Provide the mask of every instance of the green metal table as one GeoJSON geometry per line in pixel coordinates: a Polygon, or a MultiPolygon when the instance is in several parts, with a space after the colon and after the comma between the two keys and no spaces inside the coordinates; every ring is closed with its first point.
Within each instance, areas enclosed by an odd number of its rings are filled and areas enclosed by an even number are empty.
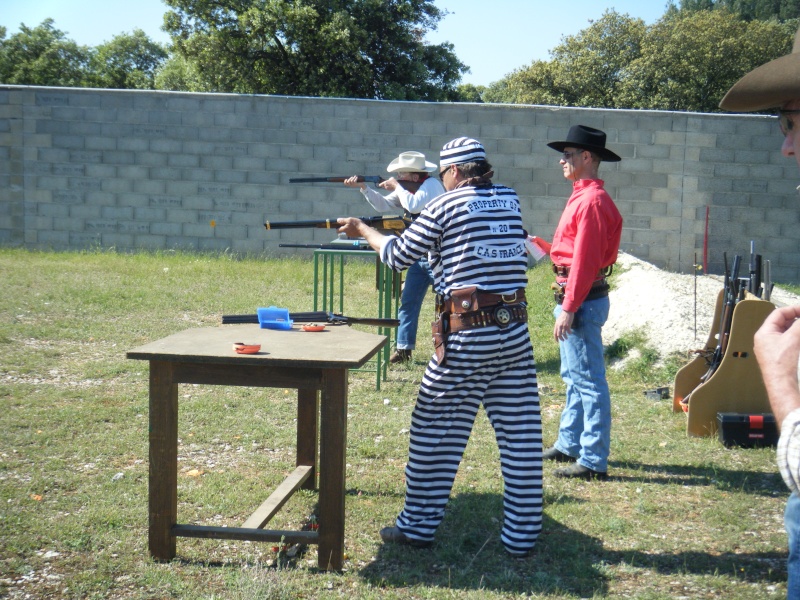
{"type": "MultiPolygon", "coordinates": [[[[402,285],[402,274],[393,271],[381,262],[379,256],[373,251],[346,249],[314,249],[314,310],[346,314],[344,307],[344,272],[347,258],[356,256],[364,258],[373,258],[375,262],[375,285],[377,292],[377,318],[397,318],[399,308],[402,285]]],[[[392,345],[396,343],[396,329],[388,328],[379,328],[378,333],[387,337],[390,341],[375,356],[376,389],[380,390],[381,380],[387,380],[389,359],[392,345]]],[[[358,370],[373,372],[372,367],[358,370]]]]}

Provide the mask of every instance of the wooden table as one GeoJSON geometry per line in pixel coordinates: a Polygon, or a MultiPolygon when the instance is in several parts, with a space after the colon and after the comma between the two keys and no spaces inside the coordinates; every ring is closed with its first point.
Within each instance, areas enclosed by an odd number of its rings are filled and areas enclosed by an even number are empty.
{"type": "Polygon", "coordinates": [[[149,548],[151,556],[158,560],[170,560],[176,556],[176,537],[216,538],[318,545],[318,564],[320,569],[341,570],[344,551],[345,461],[349,370],[364,365],[387,341],[386,337],[355,330],[347,326],[329,326],[322,332],[305,332],[296,327],[285,331],[262,329],[257,325],[226,325],[221,327],[190,329],[129,351],[126,358],[149,361],[149,548]],[[265,502],[239,527],[220,527],[177,524],[178,390],[179,383],[239,386],[292,388],[298,389],[298,415],[296,468],[265,502]],[[319,477],[318,531],[283,531],[262,529],[298,488],[315,489],[317,473],[319,477]],[[261,344],[261,352],[253,355],[236,354],[233,349],[234,342],[261,344]]]}

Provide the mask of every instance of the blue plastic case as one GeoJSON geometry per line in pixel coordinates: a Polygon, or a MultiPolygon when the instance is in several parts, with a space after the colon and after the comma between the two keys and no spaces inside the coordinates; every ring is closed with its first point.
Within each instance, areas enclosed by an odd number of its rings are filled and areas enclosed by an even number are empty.
{"type": "Polygon", "coordinates": [[[293,322],[289,317],[289,313],[288,309],[278,308],[274,306],[258,308],[257,313],[259,324],[261,328],[284,330],[291,330],[293,322]]]}

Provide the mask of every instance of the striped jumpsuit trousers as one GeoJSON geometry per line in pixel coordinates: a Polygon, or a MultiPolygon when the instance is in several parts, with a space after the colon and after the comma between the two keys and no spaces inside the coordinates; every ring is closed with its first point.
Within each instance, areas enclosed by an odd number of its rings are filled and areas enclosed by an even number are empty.
{"type": "MultiPolygon", "coordinates": [[[[456,475],[479,408],[483,407],[494,430],[499,451],[503,483],[503,523],[499,538],[509,554],[523,555],[532,549],[541,529],[542,507],[542,435],[536,369],[527,323],[514,322],[503,328],[493,325],[448,334],[445,365],[440,365],[434,355],[427,366],[412,415],[404,506],[395,524],[409,538],[430,542],[442,521],[456,475]]],[[[523,237],[518,198],[512,189],[493,185],[484,189],[469,188],[449,192],[432,201],[404,234],[383,250],[381,259],[394,269],[402,270],[429,251],[438,293],[471,285],[492,293],[510,293],[526,284],[526,258],[520,252],[523,237]]]]}

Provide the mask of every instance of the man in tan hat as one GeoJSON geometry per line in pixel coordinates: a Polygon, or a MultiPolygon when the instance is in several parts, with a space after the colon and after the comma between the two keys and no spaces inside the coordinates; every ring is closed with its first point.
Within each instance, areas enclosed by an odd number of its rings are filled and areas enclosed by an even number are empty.
{"type": "MultiPolygon", "coordinates": [[[[800,598],[800,478],[800,390],[798,386],[798,361],[800,357],[800,306],[789,306],[775,309],[755,335],[754,348],[772,409],[781,431],[777,453],[777,461],[783,479],[792,492],[785,510],[785,523],[789,547],[787,598],[800,598]]],[[[776,108],[781,132],[784,138],[781,150],[784,156],[793,157],[800,164],[800,29],[796,34],[792,53],[769,62],[748,73],[727,92],[719,106],[725,110],[747,112],[776,108]]]]}
{"type": "MultiPolygon", "coordinates": [[[[388,165],[387,171],[396,175],[378,184],[379,187],[392,193],[384,196],[364,183],[357,181],[357,176],[346,179],[343,185],[359,188],[366,199],[375,210],[381,213],[404,211],[404,216],[413,220],[432,199],[444,193],[444,189],[439,180],[428,175],[437,169],[436,165],[427,161],[422,153],[410,151],[402,153],[388,165]]],[[[398,315],[400,323],[397,332],[397,346],[389,361],[394,364],[410,361],[415,347],[419,314],[426,292],[433,285],[433,276],[427,260],[424,256],[408,270],[402,292],[398,315]]]]}

